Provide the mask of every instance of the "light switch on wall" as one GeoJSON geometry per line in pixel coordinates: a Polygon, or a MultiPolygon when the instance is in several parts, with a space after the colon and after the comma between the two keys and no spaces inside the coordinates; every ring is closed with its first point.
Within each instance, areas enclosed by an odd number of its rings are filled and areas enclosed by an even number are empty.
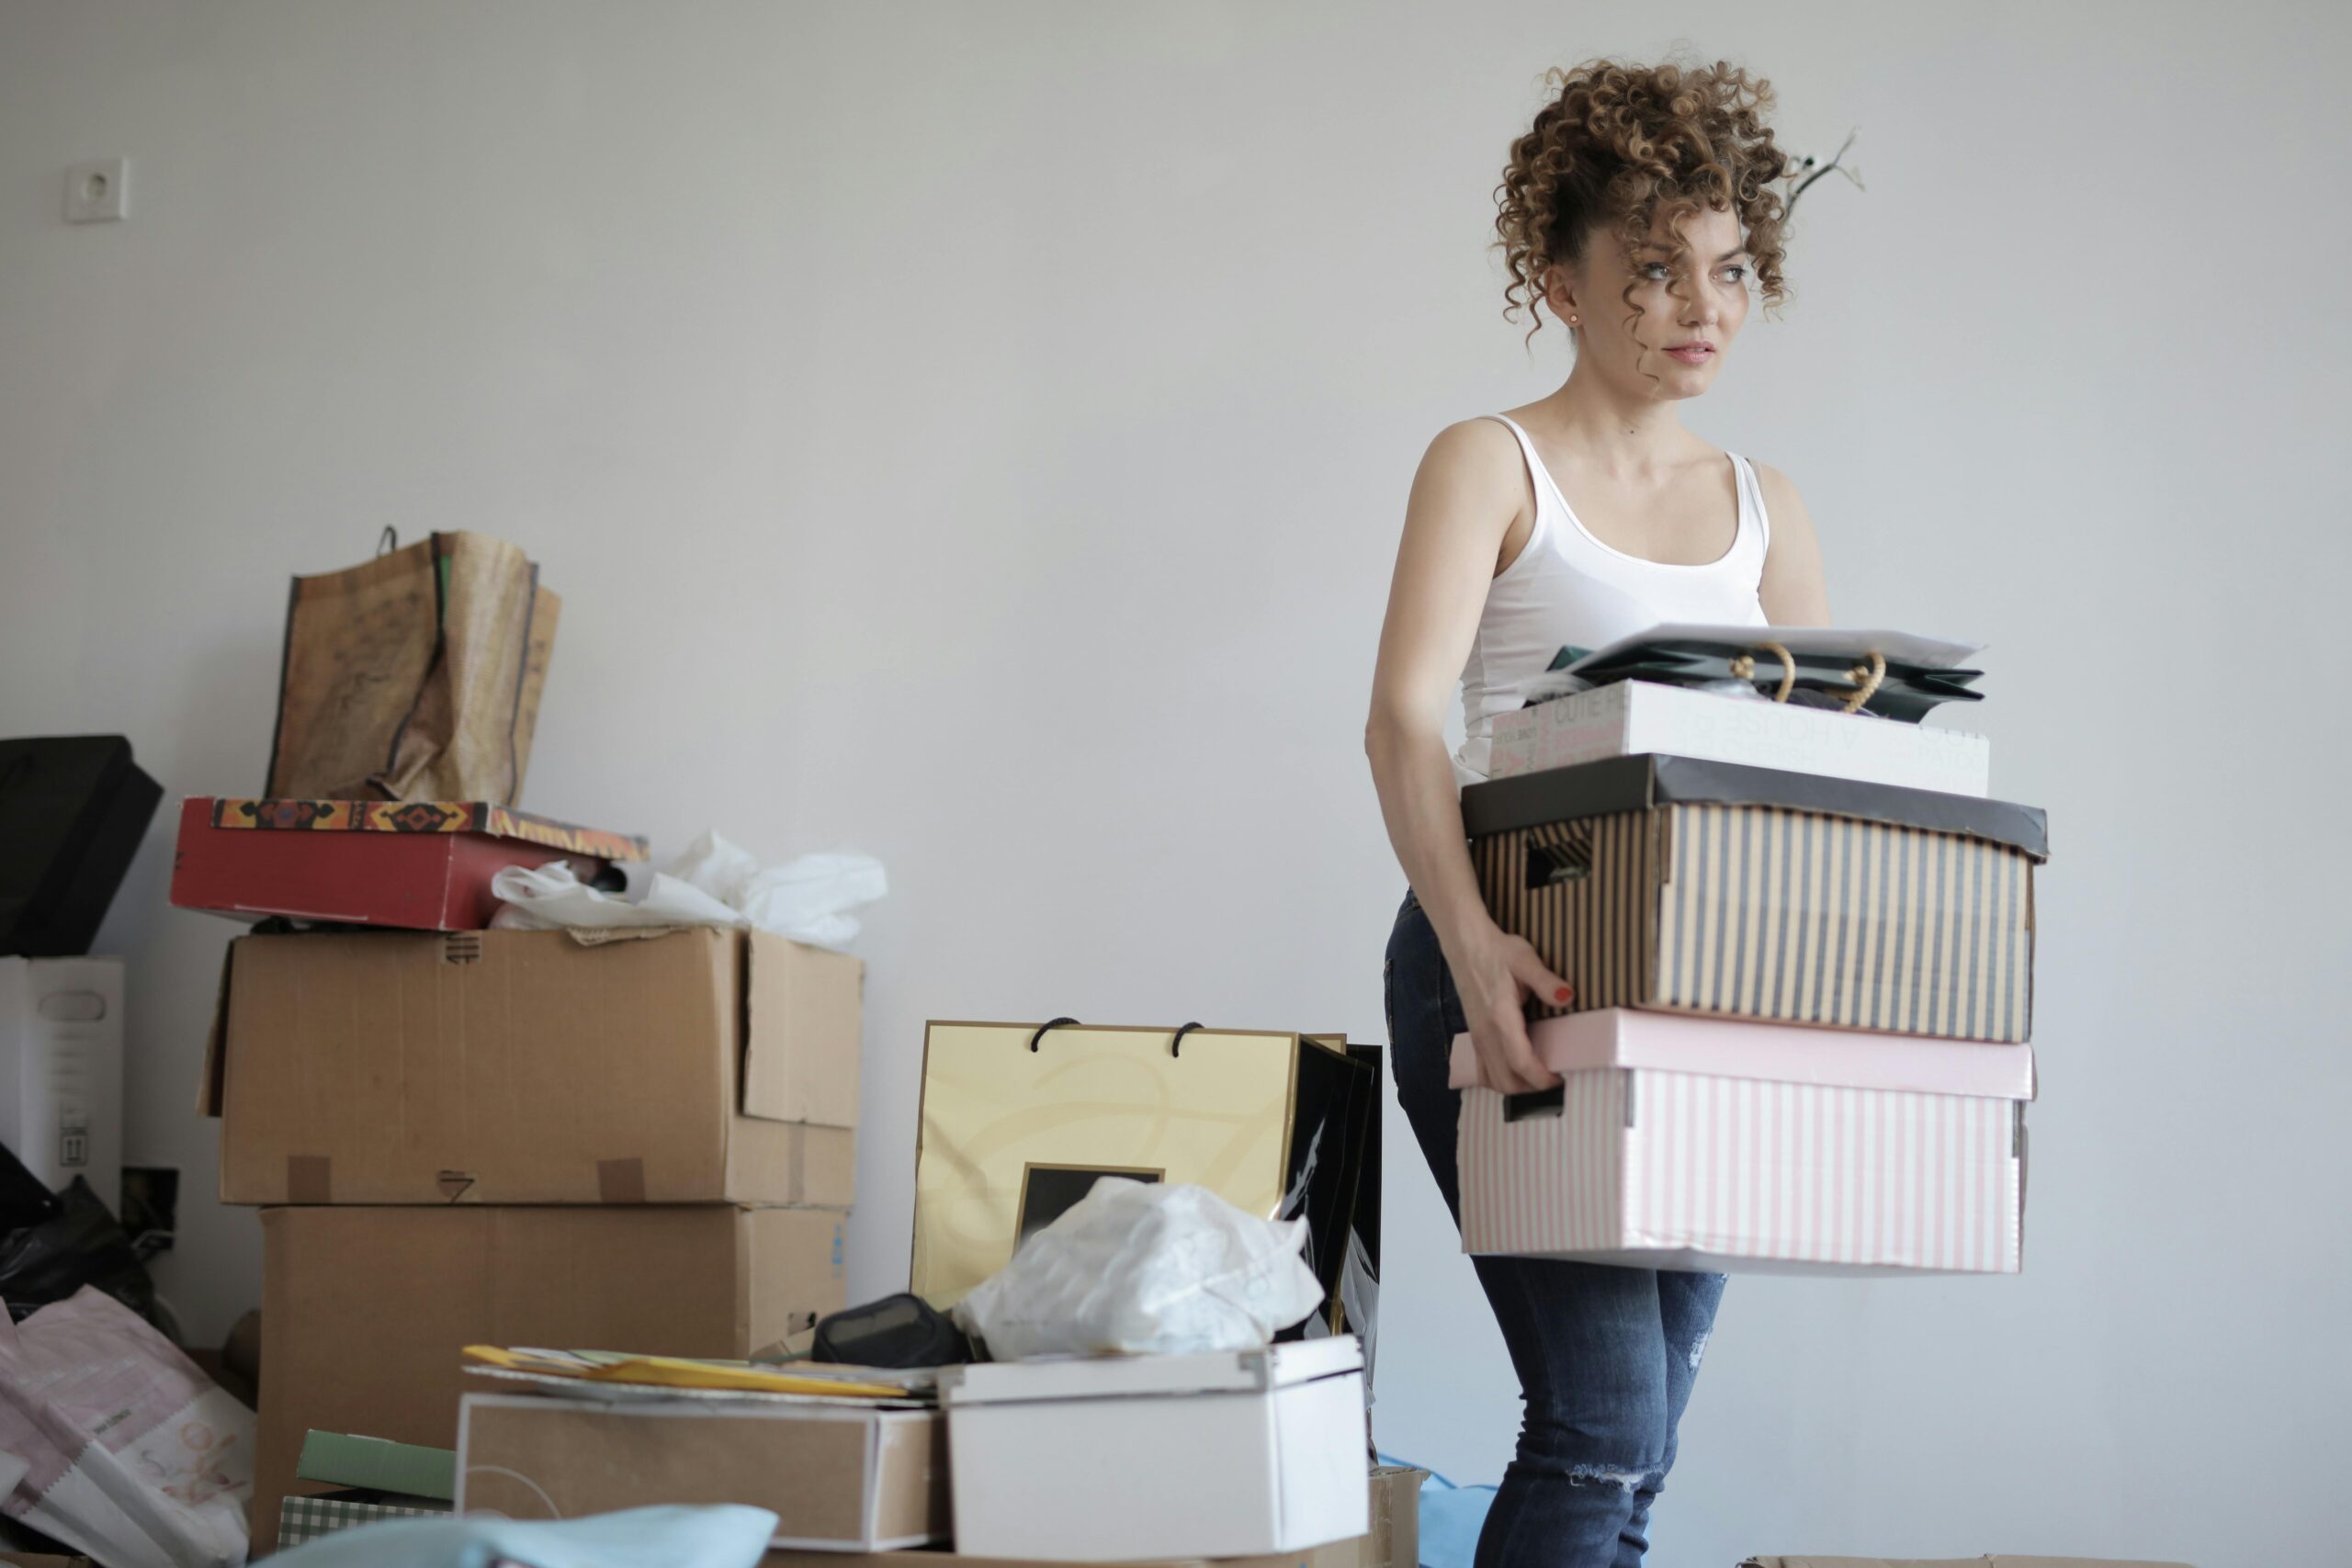
{"type": "Polygon", "coordinates": [[[116,158],[77,164],[67,171],[66,196],[66,216],[68,222],[89,222],[122,220],[127,214],[127,159],[116,158]]]}

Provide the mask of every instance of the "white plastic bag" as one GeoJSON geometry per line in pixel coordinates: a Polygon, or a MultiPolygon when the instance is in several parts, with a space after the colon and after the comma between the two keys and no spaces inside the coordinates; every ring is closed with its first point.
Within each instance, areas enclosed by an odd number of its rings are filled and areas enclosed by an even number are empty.
{"type": "Polygon", "coordinates": [[[860,922],[845,911],[878,900],[888,891],[882,863],[867,855],[842,852],[807,854],[782,865],[756,872],[743,885],[738,905],[754,926],[810,945],[840,949],[859,932],[860,922]]]}
{"type": "Polygon", "coordinates": [[[1059,1354],[1172,1353],[1245,1348],[1269,1344],[1274,1333],[1308,1316],[1324,1303],[1323,1289],[1302,1256],[1306,1223],[1261,1220],[1197,1184],[1163,1185],[1104,1176],[1081,1200],[1023,1244],[1010,1263],[957,1303],[953,1315],[960,1327],[985,1341],[989,1356],[1001,1360],[1059,1354]]]}
{"type": "Polygon", "coordinates": [[[245,1561],[247,1540],[242,1504],[252,1489],[254,1415],[211,1382],[148,1323],[97,1290],[86,1286],[68,1300],[43,1307],[12,1328],[0,1308],[0,1476],[10,1483],[4,1511],[111,1568],[233,1568],[245,1561]]]}
{"type": "Polygon", "coordinates": [[[857,935],[861,924],[846,911],[882,897],[888,889],[882,863],[869,856],[842,852],[809,854],[779,866],[762,869],[751,854],[715,832],[704,832],[661,873],[645,872],[636,862],[626,867],[629,891],[616,896],[586,886],[560,861],[536,868],[508,866],[494,874],[492,891],[505,903],[491,922],[495,929],[524,930],[695,926],[754,927],[808,944],[840,950],[857,935]]]}

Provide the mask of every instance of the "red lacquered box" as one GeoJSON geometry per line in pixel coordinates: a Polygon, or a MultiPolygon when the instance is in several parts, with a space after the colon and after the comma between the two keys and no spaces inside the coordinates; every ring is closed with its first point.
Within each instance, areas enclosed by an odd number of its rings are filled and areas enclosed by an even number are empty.
{"type": "Polygon", "coordinates": [[[183,805],[170,899],[175,906],[247,919],[272,917],[444,931],[486,929],[498,906],[491,880],[503,867],[568,863],[582,882],[591,881],[615,861],[644,860],[649,852],[645,839],[570,825],[491,803],[261,800],[190,797],[183,805]]]}

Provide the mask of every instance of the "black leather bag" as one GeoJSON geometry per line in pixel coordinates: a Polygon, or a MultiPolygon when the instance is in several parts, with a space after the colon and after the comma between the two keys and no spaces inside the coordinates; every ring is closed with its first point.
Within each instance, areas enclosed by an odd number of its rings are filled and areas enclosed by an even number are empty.
{"type": "Polygon", "coordinates": [[[1598,687],[1628,679],[1686,686],[1729,680],[1750,682],[1762,694],[1804,705],[1855,707],[1887,718],[1916,723],[1939,703],[1981,701],[1983,694],[1968,688],[1983,672],[1884,658],[1864,645],[1837,651],[1791,651],[1765,636],[1749,643],[1667,637],[1630,644],[1575,664],[1574,673],[1598,687]]]}
{"type": "Polygon", "coordinates": [[[880,1368],[911,1368],[965,1363],[974,1359],[971,1343],[947,1316],[909,1292],[826,1315],[816,1326],[812,1353],[816,1361],[880,1368]]]}

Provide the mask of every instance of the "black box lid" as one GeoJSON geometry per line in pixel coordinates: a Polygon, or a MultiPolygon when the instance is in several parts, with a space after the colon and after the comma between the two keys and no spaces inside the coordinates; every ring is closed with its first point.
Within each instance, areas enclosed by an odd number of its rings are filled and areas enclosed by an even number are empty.
{"type": "Polygon", "coordinates": [[[1465,829],[1473,840],[1542,824],[1680,804],[1752,805],[1817,813],[1978,838],[2023,851],[2038,863],[2048,859],[2046,818],[2042,808],[1963,795],[1658,753],[1644,753],[1469,784],[1460,795],[1465,829]]]}

